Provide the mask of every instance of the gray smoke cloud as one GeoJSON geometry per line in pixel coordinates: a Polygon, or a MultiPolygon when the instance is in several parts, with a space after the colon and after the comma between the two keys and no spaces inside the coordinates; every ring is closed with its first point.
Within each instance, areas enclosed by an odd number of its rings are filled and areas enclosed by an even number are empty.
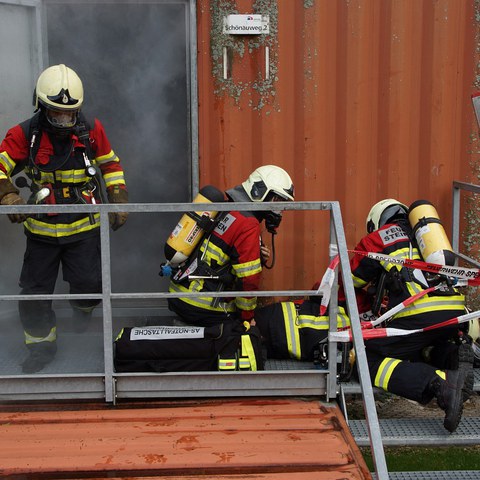
{"type": "MultiPolygon", "coordinates": [[[[88,117],[97,117],[103,123],[113,148],[122,161],[132,203],[182,202],[190,200],[191,167],[189,139],[188,74],[187,70],[189,33],[187,2],[143,3],[46,3],[45,35],[48,45],[48,65],[63,63],[77,71],[83,82],[85,93],[84,110],[88,117]]],[[[167,280],[158,276],[159,265],[163,258],[163,244],[181,214],[132,214],[123,228],[116,232],[111,232],[112,286],[114,292],[167,291],[167,280]]],[[[0,71],[0,92],[3,106],[0,115],[1,137],[12,126],[32,115],[31,101],[34,82],[28,39],[21,40],[30,29],[24,15],[8,5],[0,5],[1,38],[8,39],[8,44],[21,43],[13,53],[5,47],[0,50],[0,60],[10,68],[0,71]]],[[[18,294],[18,283],[25,243],[21,226],[9,224],[5,215],[0,220],[2,247],[4,254],[1,264],[1,292],[18,294]]],[[[60,275],[57,287],[58,292],[67,292],[60,275]]],[[[29,193],[24,189],[21,194],[26,198],[29,193]]]]}

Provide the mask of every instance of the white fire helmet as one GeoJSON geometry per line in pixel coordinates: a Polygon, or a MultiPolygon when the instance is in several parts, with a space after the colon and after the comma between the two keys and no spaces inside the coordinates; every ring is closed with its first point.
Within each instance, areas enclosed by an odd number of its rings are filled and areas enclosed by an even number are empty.
{"type": "Polygon", "coordinates": [[[71,128],[76,124],[78,113],[83,104],[84,94],[82,82],[74,70],[62,64],[49,67],[42,72],[38,78],[34,92],[34,97],[33,101],[36,112],[39,108],[44,107],[48,121],[56,128],[63,129],[71,128]]]}
{"type": "Polygon", "coordinates": [[[408,214],[408,207],[402,203],[395,199],[385,199],[376,203],[371,209],[366,220],[366,228],[368,233],[371,233],[386,224],[392,219],[401,215],[406,217],[408,214]]]}
{"type": "Polygon", "coordinates": [[[289,201],[294,201],[294,185],[288,173],[280,167],[273,165],[265,165],[256,169],[242,185],[248,196],[251,200],[257,202],[278,200],[289,201]],[[276,196],[281,198],[274,198],[276,196]]]}

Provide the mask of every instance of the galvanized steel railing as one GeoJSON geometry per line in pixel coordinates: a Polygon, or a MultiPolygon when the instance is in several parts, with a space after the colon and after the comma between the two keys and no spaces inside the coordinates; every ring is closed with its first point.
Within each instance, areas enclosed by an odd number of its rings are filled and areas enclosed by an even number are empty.
{"type": "MultiPolygon", "coordinates": [[[[103,327],[104,369],[103,374],[48,375],[42,374],[0,377],[0,389],[10,399],[18,399],[99,398],[102,389],[102,396],[106,402],[115,403],[116,398],[134,398],[178,396],[193,391],[199,396],[314,394],[324,394],[327,400],[336,397],[338,391],[336,361],[330,361],[328,371],[309,370],[289,371],[236,372],[228,375],[215,372],[164,373],[160,374],[142,373],[119,374],[114,371],[113,354],[112,299],[166,299],[179,295],[166,292],[156,292],[112,293],[110,262],[110,237],[108,212],[151,213],[179,213],[199,211],[226,211],[230,210],[249,211],[325,210],[330,212],[330,259],[338,253],[347,303],[347,312],[350,317],[359,378],[363,395],[368,428],[378,480],[388,478],[379,425],[367,363],[352,279],[346,242],[339,202],[324,202],[225,203],[123,204],[77,205],[0,206],[0,215],[12,213],[36,214],[47,213],[100,213],[100,221],[102,280],[102,294],[0,295],[0,300],[59,300],[97,298],[102,300],[103,327]],[[321,384],[321,378],[326,378],[325,383],[321,384]]],[[[264,296],[303,296],[315,294],[313,290],[276,291],[229,292],[229,296],[241,295],[264,296]]],[[[330,305],[330,328],[333,332],[337,327],[337,289],[333,287],[330,305]]],[[[332,341],[329,346],[329,359],[336,359],[338,346],[332,341]]],[[[182,297],[203,295],[200,293],[181,293],[182,297]]],[[[224,296],[222,292],[208,294],[214,297],[224,296]]]]}
{"type": "Polygon", "coordinates": [[[480,263],[469,257],[461,253],[460,252],[460,210],[461,193],[462,191],[471,192],[476,194],[480,194],[480,186],[463,182],[455,181],[453,182],[452,205],[452,248],[458,257],[480,268],[480,263]]]}

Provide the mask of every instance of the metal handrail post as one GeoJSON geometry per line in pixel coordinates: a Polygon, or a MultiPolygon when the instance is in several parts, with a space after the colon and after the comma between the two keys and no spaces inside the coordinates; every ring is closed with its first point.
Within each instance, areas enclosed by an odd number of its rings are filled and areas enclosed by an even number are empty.
{"type": "Polygon", "coordinates": [[[389,476],[385,456],[373,391],[368,366],[365,348],[353,284],[350,266],[345,235],[343,228],[340,206],[338,202],[332,202],[332,213],[334,220],[334,225],[338,246],[343,283],[346,299],[347,308],[350,321],[357,366],[370,442],[371,450],[377,476],[377,480],[388,480],[389,476]]]}
{"type": "Polygon", "coordinates": [[[460,204],[461,192],[462,190],[474,193],[475,194],[480,194],[480,186],[473,184],[464,182],[454,181],[453,184],[453,202],[452,207],[453,211],[452,216],[452,247],[457,259],[460,258],[473,265],[480,268],[480,262],[477,261],[461,253],[460,252],[460,204]]]}
{"type": "Polygon", "coordinates": [[[113,359],[113,338],[112,317],[111,294],[112,294],[111,281],[110,243],[109,220],[108,211],[103,208],[100,211],[100,229],[101,251],[102,291],[103,327],[104,361],[104,372],[105,398],[106,402],[114,403],[115,397],[113,359]]]}
{"type": "Polygon", "coordinates": [[[460,188],[454,184],[453,186],[452,201],[452,245],[454,252],[458,252],[459,250],[460,226],[459,228],[460,218],[460,188]]]}
{"type": "MultiPolygon", "coordinates": [[[[331,398],[335,398],[337,394],[338,379],[337,376],[337,342],[329,341],[328,350],[328,357],[330,360],[328,363],[328,369],[329,371],[327,383],[327,401],[331,398]]],[[[329,306],[329,331],[333,332],[337,331],[338,297],[338,268],[335,272],[335,276],[332,288],[329,306]]],[[[338,249],[337,238],[335,234],[335,218],[332,209],[330,211],[330,225],[329,256],[330,262],[338,253],[338,249]]]]}

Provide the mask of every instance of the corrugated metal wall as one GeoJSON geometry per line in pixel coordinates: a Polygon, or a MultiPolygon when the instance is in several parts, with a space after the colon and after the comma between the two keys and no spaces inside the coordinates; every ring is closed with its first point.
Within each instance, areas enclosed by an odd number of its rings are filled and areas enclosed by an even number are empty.
{"type": "MultiPolygon", "coordinates": [[[[365,218],[371,206],[381,198],[394,197],[408,204],[421,197],[434,202],[450,233],[452,181],[471,179],[472,134],[477,132],[470,97],[475,88],[478,53],[476,49],[478,0],[200,0],[197,7],[198,23],[198,49],[200,184],[212,183],[225,188],[241,183],[258,165],[272,163],[285,167],[294,180],[298,201],[339,200],[341,205],[349,248],[365,233],[365,218]],[[222,33],[222,17],[235,13],[257,13],[270,15],[270,35],[227,35],[222,33]],[[229,77],[224,80],[223,47],[228,55],[229,77]],[[267,53],[269,57],[268,76],[265,66],[267,53]]],[[[287,212],[276,239],[278,259],[275,270],[266,273],[266,288],[308,288],[323,274],[328,258],[328,224],[325,213],[287,212]]]]}

